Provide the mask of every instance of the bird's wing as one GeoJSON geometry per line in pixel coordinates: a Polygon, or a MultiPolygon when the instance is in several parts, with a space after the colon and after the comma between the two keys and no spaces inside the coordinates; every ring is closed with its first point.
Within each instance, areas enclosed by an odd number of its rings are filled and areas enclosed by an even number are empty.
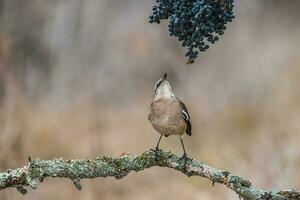
{"type": "Polygon", "coordinates": [[[186,106],[185,105],[182,101],[178,100],[181,108],[182,110],[182,116],[185,121],[187,123],[187,127],[186,132],[190,137],[192,134],[192,128],[190,116],[186,106]]]}

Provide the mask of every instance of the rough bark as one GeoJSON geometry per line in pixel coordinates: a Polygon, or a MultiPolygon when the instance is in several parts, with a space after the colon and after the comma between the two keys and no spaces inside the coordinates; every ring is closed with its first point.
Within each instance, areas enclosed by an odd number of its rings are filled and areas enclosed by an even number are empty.
{"type": "Polygon", "coordinates": [[[239,176],[227,171],[216,169],[201,162],[193,159],[185,161],[179,159],[181,158],[169,151],[167,152],[160,150],[156,152],[149,150],[137,156],[128,154],[123,154],[119,157],[115,158],[104,156],[100,158],[92,159],[81,159],[71,160],[55,159],[49,160],[33,159],[29,158],[29,163],[23,167],[5,172],[0,173],[0,190],[11,187],[14,187],[23,194],[26,194],[28,188],[36,189],[39,182],[42,182],[44,178],[53,177],[68,178],[72,180],[78,190],[82,189],[81,188],[80,180],[86,178],[109,177],[115,177],[116,179],[120,179],[126,176],[129,172],[133,171],[137,172],[155,166],[165,167],[177,170],[189,176],[200,176],[211,180],[213,184],[218,183],[223,184],[237,193],[242,199],[253,200],[263,199],[270,200],[286,200],[291,199],[300,200],[300,192],[293,190],[284,190],[280,191],[274,190],[263,190],[257,189],[251,186],[251,182],[239,176]]]}

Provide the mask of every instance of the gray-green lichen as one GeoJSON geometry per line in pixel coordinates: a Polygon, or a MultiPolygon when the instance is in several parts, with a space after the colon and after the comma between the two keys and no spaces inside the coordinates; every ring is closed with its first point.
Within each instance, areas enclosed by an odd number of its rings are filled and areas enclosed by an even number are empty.
{"type": "Polygon", "coordinates": [[[119,180],[132,171],[138,172],[151,167],[156,166],[171,168],[181,172],[189,176],[199,176],[210,179],[214,183],[220,183],[235,191],[241,198],[248,200],[287,200],[291,199],[300,200],[300,192],[295,190],[277,191],[271,191],[259,190],[252,187],[250,181],[226,171],[216,169],[196,160],[180,160],[178,156],[169,151],[165,152],[161,150],[156,151],[150,150],[138,155],[122,154],[121,156],[116,158],[104,156],[96,159],[87,159],[65,160],[61,158],[56,158],[51,160],[31,159],[30,157],[28,164],[22,168],[0,173],[0,190],[10,187],[14,187],[23,194],[27,192],[26,188],[37,188],[38,183],[43,181],[44,178],[51,177],[69,178],[80,191],[82,187],[79,181],[82,179],[104,177],[114,177],[119,180]]]}

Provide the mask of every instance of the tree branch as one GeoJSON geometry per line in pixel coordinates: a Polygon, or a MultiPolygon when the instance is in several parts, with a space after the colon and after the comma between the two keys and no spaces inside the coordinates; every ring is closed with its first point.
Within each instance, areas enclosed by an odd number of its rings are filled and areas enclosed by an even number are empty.
{"type": "Polygon", "coordinates": [[[237,193],[242,198],[249,200],[256,200],[260,199],[271,200],[287,200],[289,199],[300,200],[300,192],[293,190],[285,190],[281,191],[269,190],[260,190],[252,187],[250,181],[243,178],[230,172],[216,169],[196,160],[188,160],[185,164],[184,160],[179,160],[179,157],[171,152],[165,152],[161,150],[156,152],[149,150],[137,156],[136,155],[124,154],[117,158],[113,158],[105,156],[91,160],[87,159],[75,160],[65,160],[61,159],[45,160],[36,159],[32,160],[29,157],[29,163],[22,168],[11,170],[0,173],[0,190],[11,187],[14,187],[23,194],[27,192],[26,187],[37,188],[38,183],[43,181],[44,178],[49,177],[53,177],[68,178],[72,180],[78,190],[82,189],[81,188],[80,180],[87,178],[107,177],[109,176],[118,179],[122,178],[132,171],[138,172],[151,167],[156,166],[171,168],[181,172],[189,176],[199,176],[210,179],[213,184],[218,183],[223,184],[237,193]]]}

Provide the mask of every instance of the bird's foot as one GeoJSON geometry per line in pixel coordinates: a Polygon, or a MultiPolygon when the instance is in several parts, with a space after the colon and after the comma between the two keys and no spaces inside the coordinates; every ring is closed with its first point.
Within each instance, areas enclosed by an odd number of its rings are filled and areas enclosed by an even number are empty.
{"type": "Polygon", "coordinates": [[[184,153],[180,159],[179,157],[179,160],[177,161],[179,161],[183,160],[185,163],[186,165],[187,161],[190,161],[191,163],[192,159],[188,158],[186,153],[184,153]]]}
{"type": "Polygon", "coordinates": [[[158,158],[158,152],[161,150],[157,147],[153,149],[152,147],[151,152],[152,150],[155,154],[155,161],[157,162],[158,161],[157,156],[158,158]]]}
{"type": "Polygon", "coordinates": [[[156,153],[160,150],[157,146],[156,148],[151,148],[150,150],[156,153]]]}

